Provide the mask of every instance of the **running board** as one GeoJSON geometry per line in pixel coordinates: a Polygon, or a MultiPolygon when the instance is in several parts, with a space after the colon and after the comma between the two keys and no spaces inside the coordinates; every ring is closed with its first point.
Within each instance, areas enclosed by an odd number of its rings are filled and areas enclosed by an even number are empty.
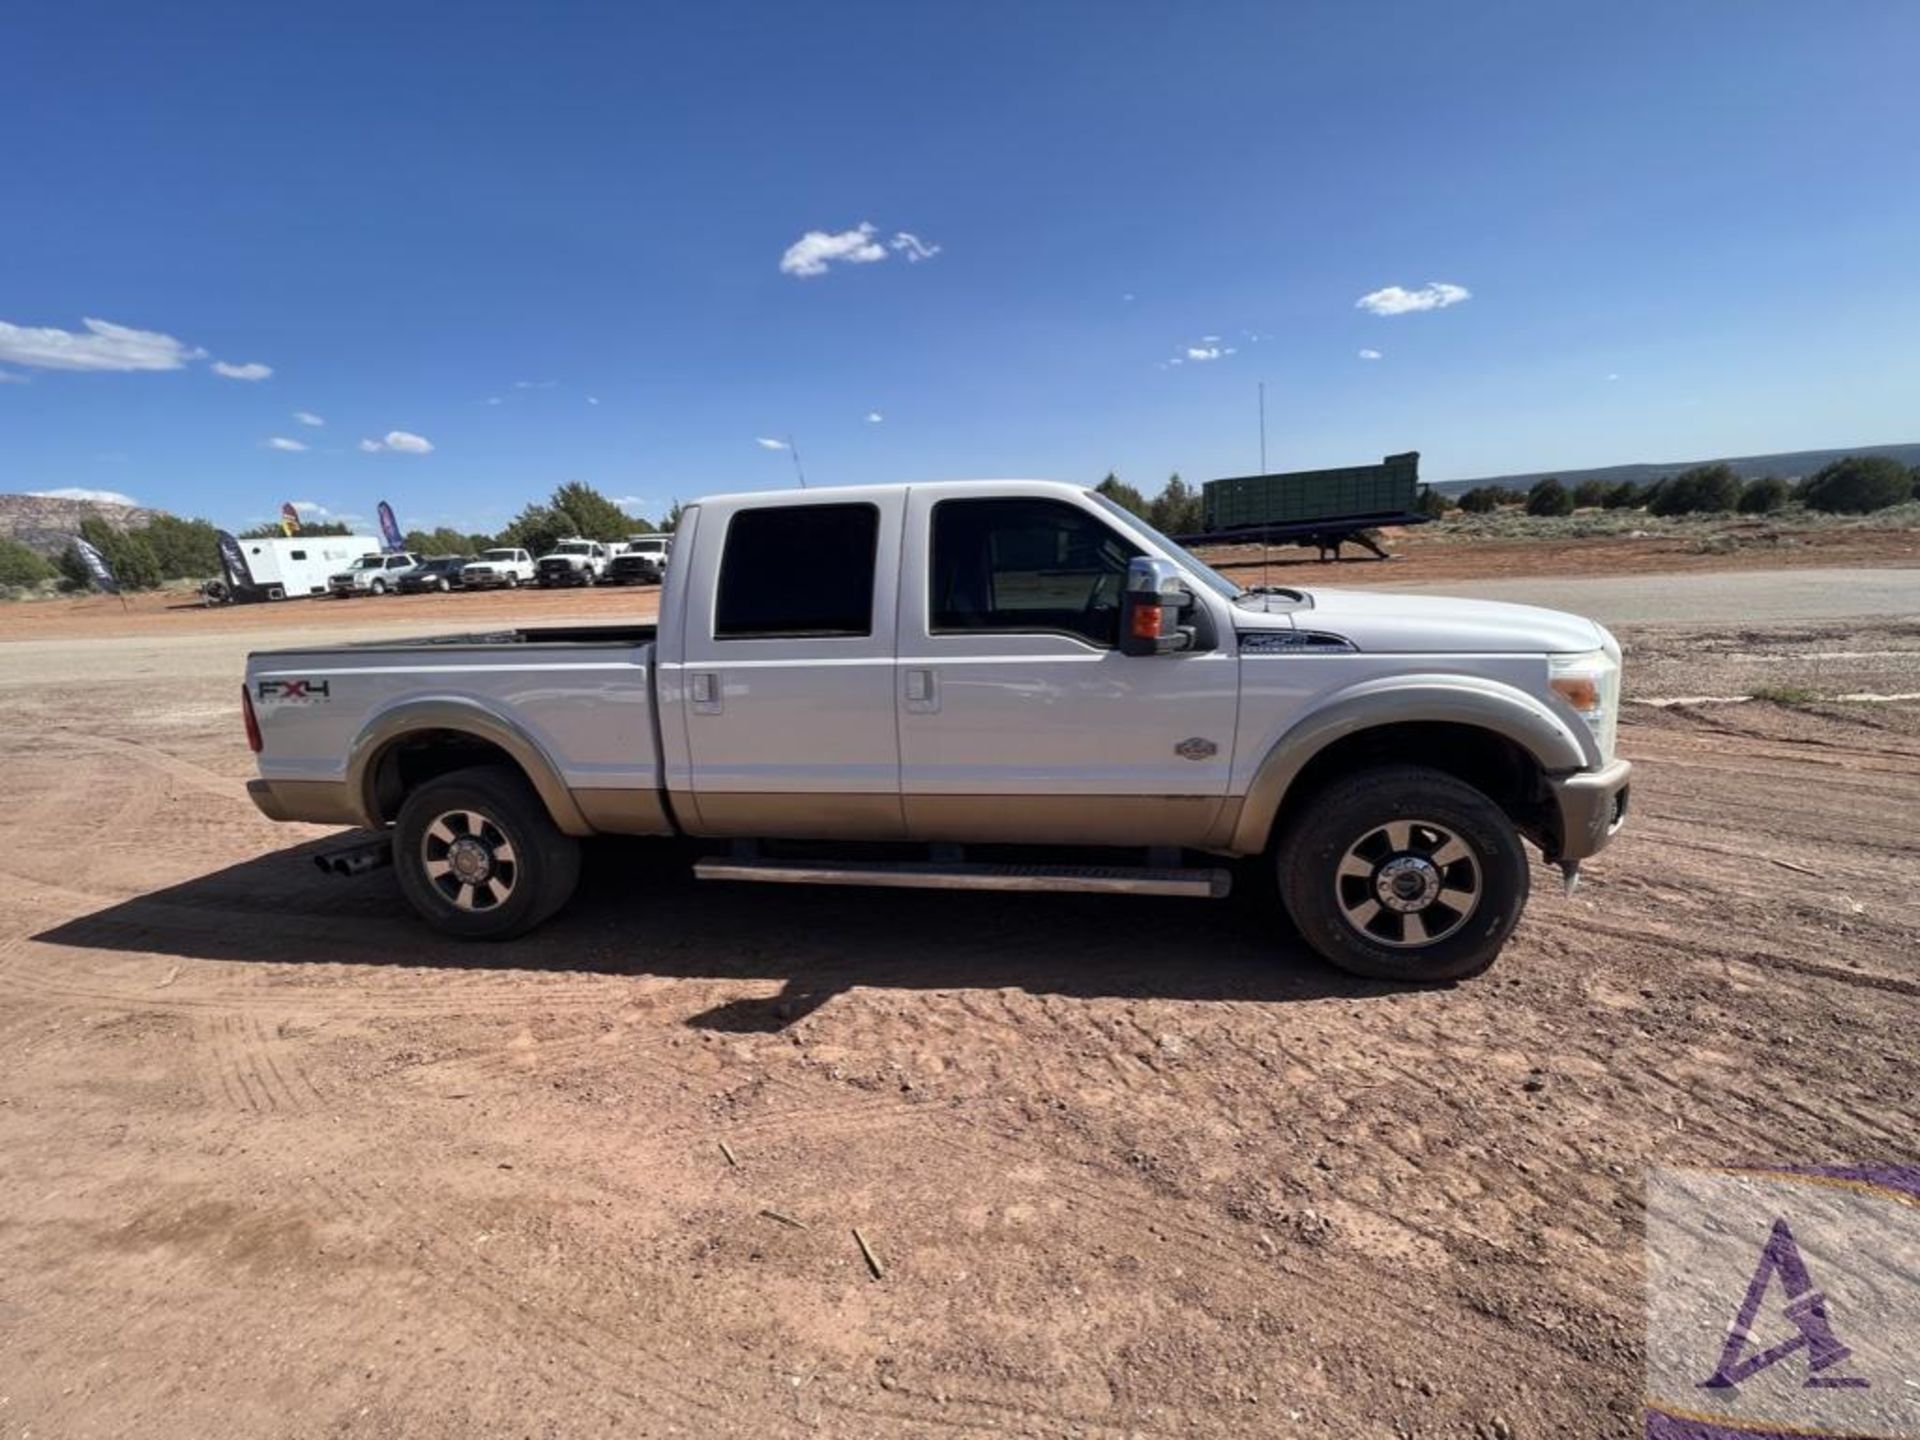
{"type": "Polygon", "coordinates": [[[762,859],[705,858],[694,864],[697,879],[771,883],[987,891],[1071,892],[1223,899],[1231,889],[1231,874],[1220,868],[1159,868],[972,864],[963,863],[818,861],[807,863],[762,859]]]}

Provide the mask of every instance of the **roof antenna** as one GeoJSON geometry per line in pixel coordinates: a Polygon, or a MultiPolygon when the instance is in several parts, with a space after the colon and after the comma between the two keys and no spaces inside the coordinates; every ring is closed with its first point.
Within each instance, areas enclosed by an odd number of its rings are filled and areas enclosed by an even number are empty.
{"type": "MultiPolygon", "coordinates": [[[[1264,476],[1267,472],[1265,397],[1265,384],[1263,380],[1258,383],[1259,440],[1260,473],[1264,476]]],[[[1262,537],[1262,590],[1268,590],[1270,578],[1269,572],[1270,544],[1269,536],[1263,530],[1262,537]]]]}
{"type": "Polygon", "coordinates": [[[791,434],[787,438],[787,448],[791,456],[801,489],[808,488],[801,462],[801,458],[795,442],[791,434]]]}

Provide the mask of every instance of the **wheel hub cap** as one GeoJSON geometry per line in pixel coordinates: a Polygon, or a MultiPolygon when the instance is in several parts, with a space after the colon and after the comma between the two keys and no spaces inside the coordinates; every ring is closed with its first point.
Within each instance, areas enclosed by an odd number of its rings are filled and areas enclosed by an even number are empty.
{"type": "Polygon", "coordinates": [[[1399,820],[1368,829],[1347,848],[1338,865],[1334,884],[1340,910],[1348,925],[1367,940],[1398,949],[1435,944],[1460,930],[1479,903],[1481,887],[1480,864],[1472,848],[1448,828],[1429,821],[1399,820]]]}
{"type": "Polygon", "coordinates": [[[486,879],[492,870],[492,858],[486,847],[477,838],[461,837],[449,847],[447,859],[455,875],[465,884],[478,884],[486,879]]]}
{"type": "Polygon", "coordinates": [[[1438,894],[1442,884],[1439,870],[1425,857],[1414,855],[1401,855],[1389,860],[1379,868],[1374,880],[1374,890],[1381,904],[1403,913],[1421,910],[1427,907],[1438,894]]]}

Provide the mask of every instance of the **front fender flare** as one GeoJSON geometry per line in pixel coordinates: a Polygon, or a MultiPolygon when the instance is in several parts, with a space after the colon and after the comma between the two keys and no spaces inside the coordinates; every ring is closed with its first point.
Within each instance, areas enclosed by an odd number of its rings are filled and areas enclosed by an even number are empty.
{"type": "Polygon", "coordinates": [[[1271,745],[1257,769],[1221,848],[1237,854],[1255,854],[1264,848],[1277,815],[1294,780],[1321,750],[1345,737],[1378,727],[1408,723],[1452,723],[1486,730],[1518,745],[1549,775],[1573,772],[1599,764],[1601,758],[1591,737],[1539,699],[1511,685],[1479,677],[1439,674],[1377,677],[1338,691],[1298,720],[1271,745]]]}
{"type": "Polygon", "coordinates": [[[374,714],[349,747],[346,769],[347,791],[366,825],[377,829],[383,824],[374,788],[380,757],[394,744],[410,735],[430,731],[451,731],[469,735],[499,747],[519,766],[535,789],[558,828],[568,835],[583,836],[594,834],[549,753],[511,719],[468,697],[438,696],[407,700],[374,714]]]}

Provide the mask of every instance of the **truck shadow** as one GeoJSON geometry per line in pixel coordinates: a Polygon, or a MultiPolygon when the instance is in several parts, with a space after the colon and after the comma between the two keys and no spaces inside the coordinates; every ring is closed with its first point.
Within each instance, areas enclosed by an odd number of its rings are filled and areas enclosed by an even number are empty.
{"type": "Polygon", "coordinates": [[[780,1030],[851,987],[914,989],[1012,988],[1062,996],[1276,1002],[1384,996],[1407,987],[1344,976],[1316,958],[1264,904],[1240,895],[1225,901],[744,885],[696,882],[686,847],[643,841],[603,841],[589,847],[581,885],[571,906],[529,936],[503,943],[462,943],[433,933],[412,913],[388,868],[349,881],[321,874],[312,857],[355,836],[337,835],[268,854],[62,923],[32,938],[58,946],[247,964],[365,964],[467,970],[555,970],[620,975],[785,982],[776,996],[735,999],[689,1019],[700,1028],[740,1032],[780,1030]]]}

